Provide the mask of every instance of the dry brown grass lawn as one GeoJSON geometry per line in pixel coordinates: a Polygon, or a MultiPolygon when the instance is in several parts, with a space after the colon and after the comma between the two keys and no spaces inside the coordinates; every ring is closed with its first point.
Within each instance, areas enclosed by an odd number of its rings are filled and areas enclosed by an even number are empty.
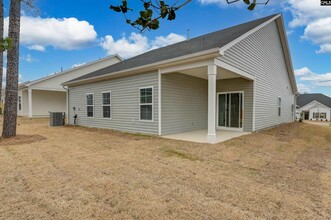
{"type": "Polygon", "coordinates": [[[0,219],[249,219],[253,218],[272,219],[331,219],[331,128],[301,123],[294,123],[263,132],[245,136],[215,145],[208,145],[170,140],[154,137],[127,134],[118,132],[76,127],[49,128],[47,120],[19,119],[18,138],[0,141],[0,219]]]}

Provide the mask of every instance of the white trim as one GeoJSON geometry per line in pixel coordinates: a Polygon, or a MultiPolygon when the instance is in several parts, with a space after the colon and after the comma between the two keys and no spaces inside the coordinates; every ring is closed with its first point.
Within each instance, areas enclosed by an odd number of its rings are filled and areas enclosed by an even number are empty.
{"type": "Polygon", "coordinates": [[[162,107],[161,98],[162,96],[161,91],[162,93],[161,88],[161,83],[162,77],[160,69],[158,69],[158,135],[162,135],[162,107]]]}
{"type": "Polygon", "coordinates": [[[71,123],[70,122],[69,113],[69,88],[67,88],[66,95],[66,109],[67,113],[66,114],[67,120],[67,124],[71,123]]]}
{"type": "Polygon", "coordinates": [[[117,54],[93,61],[80,66],[69,69],[64,71],[47,76],[40,79],[34,80],[35,81],[28,82],[24,84],[21,85],[24,86],[30,86],[37,83],[53,78],[70,72],[73,71],[81,69],[98,63],[109,60],[115,58],[116,58],[120,61],[124,61],[122,60],[124,59],[117,54]]]}
{"type": "Polygon", "coordinates": [[[225,55],[225,51],[221,50],[221,48],[219,48],[219,53],[222,57],[223,56],[225,55]]]}
{"type": "Polygon", "coordinates": [[[101,96],[102,112],[102,119],[106,119],[111,120],[112,118],[112,95],[111,91],[103,91],[102,93],[101,91],[101,96]],[[105,94],[108,93],[110,94],[110,104],[105,105],[104,103],[103,105],[103,94],[105,94]],[[110,108],[110,117],[108,118],[109,117],[104,117],[103,111],[103,107],[105,106],[109,106],[110,108]]]}
{"type": "Polygon", "coordinates": [[[31,86],[31,89],[35,90],[48,91],[61,92],[65,92],[65,89],[61,88],[57,88],[43,87],[37,87],[31,86]]]}
{"type": "MultiPolygon", "coordinates": [[[[305,107],[313,103],[314,102],[317,104],[321,105],[326,108],[331,109],[331,108],[321,103],[316,100],[314,100],[308,103],[302,107],[298,108],[301,110],[304,110],[305,107]]],[[[310,110],[312,108],[307,109],[309,108],[306,109],[310,110]]]]}
{"type": "Polygon", "coordinates": [[[28,91],[28,99],[29,109],[28,116],[31,118],[33,116],[32,111],[33,110],[32,105],[32,89],[29,88],[28,91]]]}
{"type": "MultiPolygon", "coordinates": [[[[217,119],[216,128],[219,130],[224,130],[243,131],[244,129],[245,113],[245,109],[244,100],[245,102],[244,93],[245,95],[244,91],[230,91],[228,92],[218,92],[216,97],[217,99],[217,115],[216,113],[217,119]],[[243,116],[242,121],[242,127],[240,128],[236,128],[219,126],[219,95],[222,94],[232,94],[235,93],[241,93],[242,95],[242,112],[243,116]]],[[[229,113],[231,119],[231,110],[229,110],[230,111],[229,113]]],[[[239,115],[239,125],[240,123],[240,113],[239,115]]],[[[231,99],[230,101],[230,107],[231,105],[231,99]]],[[[240,102],[239,104],[241,104],[240,102]]],[[[240,106],[241,108],[241,105],[240,106]]]]}
{"type": "Polygon", "coordinates": [[[312,119],[318,120],[323,119],[321,120],[327,119],[327,112],[326,111],[324,112],[325,111],[320,112],[318,108],[318,112],[312,112],[312,119]],[[325,114],[325,118],[320,118],[320,114],[325,114]],[[313,114],[319,114],[319,117],[318,118],[313,116],[315,115],[313,114]]]}
{"type": "Polygon", "coordinates": [[[220,67],[228,70],[237,74],[246,79],[251,80],[255,80],[255,76],[252,75],[231,65],[228,64],[216,58],[217,59],[214,59],[215,66],[216,65],[220,67]]]}
{"type": "Polygon", "coordinates": [[[94,93],[87,93],[85,94],[86,108],[86,116],[85,114],[86,118],[94,118],[95,114],[95,98],[94,93]],[[88,105],[87,102],[87,95],[93,95],[93,105],[88,105]],[[92,106],[93,108],[93,117],[89,116],[88,115],[87,107],[89,106],[92,106]]]}
{"type": "Polygon", "coordinates": [[[227,49],[228,49],[242,40],[255,32],[272,22],[281,16],[282,15],[278,14],[261,24],[252,29],[244,34],[233,40],[229,43],[220,48],[220,54],[224,54],[227,49]]]}
{"type": "Polygon", "coordinates": [[[202,67],[206,67],[206,66],[214,64],[213,58],[208,60],[198,61],[191,63],[176,65],[168,67],[163,68],[159,68],[160,73],[163,74],[169,73],[176,72],[189,69],[197,68],[202,67]]]}
{"type": "Polygon", "coordinates": [[[285,59],[289,76],[291,84],[292,91],[296,96],[298,93],[298,91],[295,77],[293,67],[293,65],[290,52],[289,47],[287,36],[285,28],[284,20],[283,19],[281,15],[276,21],[276,25],[277,23],[278,30],[282,30],[277,32],[279,32],[282,45],[285,59]]]}
{"type": "Polygon", "coordinates": [[[139,106],[139,121],[142,122],[154,122],[154,86],[148,86],[144,87],[139,87],[138,90],[139,94],[138,95],[139,101],[138,99],[139,106]],[[140,90],[143,89],[149,89],[147,88],[152,88],[152,103],[140,103],[141,99],[140,94],[140,90]],[[141,114],[140,114],[141,109],[140,105],[141,107],[143,105],[151,105],[152,107],[152,120],[145,120],[141,119],[141,114]]]}
{"type": "Polygon", "coordinates": [[[212,143],[212,144],[217,142],[216,125],[216,89],[217,83],[216,85],[217,77],[217,66],[213,64],[212,65],[208,65],[208,111],[208,128],[207,139],[208,143],[212,143]]]}
{"type": "Polygon", "coordinates": [[[252,118],[252,131],[255,132],[255,127],[256,125],[255,126],[256,118],[256,114],[255,116],[256,112],[255,108],[256,106],[256,93],[255,95],[256,91],[256,82],[254,79],[253,84],[253,104],[252,115],[253,113],[252,118]]]}

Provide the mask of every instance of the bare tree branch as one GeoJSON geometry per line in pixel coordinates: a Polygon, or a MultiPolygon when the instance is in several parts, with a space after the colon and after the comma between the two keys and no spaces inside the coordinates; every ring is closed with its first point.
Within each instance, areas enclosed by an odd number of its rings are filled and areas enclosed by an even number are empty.
{"type": "MultiPolygon", "coordinates": [[[[139,16],[134,20],[128,19],[126,13],[134,11],[128,7],[128,3],[127,0],[122,0],[122,4],[117,6],[111,5],[110,9],[116,12],[123,13],[127,24],[129,24],[133,27],[143,32],[146,30],[155,30],[159,28],[159,24],[161,19],[165,19],[170,21],[175,20],[177,15],[177,11],[193,1],[191,0],[176,0],[171,4],[169,4],[170,0],[165,1],[157,0],[140,0],[143,6],[143,10],[139,10],[139,16]]],[[[225,0],[228,4],[232,4],[241,1],[245,4],[248,5],[247,9],[253,11],[257,4],[262,4],[267,5],[270,0],[262,0],[259,3],[258,0],[225,0]]]]}

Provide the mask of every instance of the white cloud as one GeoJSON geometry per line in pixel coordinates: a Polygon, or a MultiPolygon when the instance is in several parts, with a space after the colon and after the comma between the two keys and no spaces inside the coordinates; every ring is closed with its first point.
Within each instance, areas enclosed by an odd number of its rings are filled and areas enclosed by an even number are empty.
{"type": "Polygon", "coordinates": [[[302,76],[307,75],[312,73],[309,68],[305,67],[302,68],[298,69],[296,69],[294,70],[295,76],[302,76]]]}
{"type": "Polygon", "coordinates": [[[297,78],[298,84],[298,88],[299,92],[310,92],[312,88],[322,87],[326,87],[326,88],[331,90],[331,73],[327,73],[319,74],[315,73],[312,71],[307,67],[302,67],[304,68],[297,69],[294,71],[297,78]]]}
{"type": "Polygon", "coordinates": [[[156,37],[154,41],[152,42],[153,48],[158,48],[166,46],[172,44],[182,41],[186,40],[186,38],[184,36],[172,33],[171,32],[168,36],[164,37],[165,36],[160,36],[156,37]]]}
{"type": "Polygon", "coordinates": [[[116,53],[125,58],[131,57],[142,53],[146,51],[150,48],[148,44],[148,40],[147,37],[140,35],[142,34],[131,33],[131,34],[128,39],[124,36],[120,39],[115,41],[111,35],[106,35],[101,44],[102,48],[107,51],[107,54],[111,55],[116,53]]]}
{"type": "Polygon", "coordinates": [[[330,17],[326,18],[319,19],[308,24],[304,32],[304,38],[309,39],[314,43],[319,44],[324,44],[330,42],[331,42],[331,14],[330,17]]]}
{"type": "Polygon", "coordinates": [[[307,67],[305,67],[298,69],[294,70],[295,74],[299,79],[299,80],[304,81],[311,81],[320,82],[331,81],[331,73],[318,74],[313,72],[307,67]]]}
{"type": "Polygon", "coordinates": [[[289,25],[293,28],[293,27],[304,26],[308,25],[312,20],[316,20],[322,18],[326,18],[331,16],[331,7],[325,7],[320,5],[320,1],[316,0],[289,0],[288,3],[288,9],[292,12],[293,18],[289,25]]]}
{"type": "MultiPolygon", "coordinates": [[[[51,46],[58,49],[69,50],[78,49],[89,45],[97,40],[97,34],[93,26],[86,21],[80,21],[76,18],[65,18],[61,19],[53,18],[45,18],[37,17],[21,16],[21,43],[31,50],[44,51],[46,47],[51,46]]],[[[8,22],[9,20],[7,16],[5,19],[5,33],[8,33],[8,22]]]]}
{"type": "Polygon", "coordinates": [[[210,4],[215,4],[219,6],[224,7],[225,5],[229,5],[228,4],[226,0],[199,0],[200,3],[205,5],[210,4]]]}
{"type": "Polygon", "coordinates": [[[125,58],[128,58],[145,52],[149,50],[155,49],[161,47],[179,42],[187,39],[183,36],[172,33],[165,37],[161,36],[156,37],[153,41],[149,41],[147,37],[140,34],[134,33],[132,32],[128,38],[124,36],[120,39],[116,40],[110,35],[105,36],[102,41],[100,45],[104,50],[106,50],[108,55],[117,54],[125,58]]]}
{"type": "Polygon", "coordinates": [[[299,93],[310,93],[311,91],[311,90],[307,85],[299,83],[300,84],[297,84],[298,89],[299,93]]]}
{"type": "Polygon", "coordinates": [[[325,81],[323,82],[318,82],[314,85],[321,87],[330,87],[331,90],[331,81],[325,81]]]}
{"type": "Polygon", "coordinates": [[[42,52],[46,50],[44,46],[38,45],[30,45],[32,46],[27,46],[28,49],[32,50],[41,51],[42,52]]]}
{"type": "Polygon", "coordinates": [[[329,43],[321,45],[319,51],[318,49],[317,53],[331,53],[331,43],[329,43]]]}
{"type": "Polygon", "coordinates": [[[289,24],[290,28],[305,27],[304,33],[302,37],[304,39],[312,42],[312,43],[321,46],[317,53],[331,53],[331,7],[323,6],[320,5],[320,1],[316,0],[289,0],[285,7],[292,13],[293,19],[289,24]]]}
{"type": "Polygon", "coordinates": [[[309,23],[305,29],[303,37],[304,39],[312,41],[315,44],[320,45],[320,50],[316,52],[321,53],[326,53],[331,52],[331,14],[330,17],[324,18],[319,19],[315,21],[312,21],[310,24],[309,23]]]}
{"type": "Polygon", "coordinates": [[[19,58],[27,62],[31,62],[29,63],[33,62],[38,62],[38,60],[34,58],[29,54],[25,55],[24,55],[19,58]]]}
{"type": "Polygon", "coordinates": [[[313,81],[321,83],[321,82],[325,82],[330,81],[331,83],[331,73],[319,74],[312,73],[306,76],[300,77],[300,80],[303,81],[313,81]]]}

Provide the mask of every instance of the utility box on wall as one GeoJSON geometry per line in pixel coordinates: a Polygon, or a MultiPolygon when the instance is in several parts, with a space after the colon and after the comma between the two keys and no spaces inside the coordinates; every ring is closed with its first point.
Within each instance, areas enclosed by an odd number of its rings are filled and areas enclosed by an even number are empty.
{"type": "Polygon", "coordinates": [[[58,126],[63,126],[65,123],[65,113],[63,112],[50,112],[50,125],[51,127],[58,126]]]}

